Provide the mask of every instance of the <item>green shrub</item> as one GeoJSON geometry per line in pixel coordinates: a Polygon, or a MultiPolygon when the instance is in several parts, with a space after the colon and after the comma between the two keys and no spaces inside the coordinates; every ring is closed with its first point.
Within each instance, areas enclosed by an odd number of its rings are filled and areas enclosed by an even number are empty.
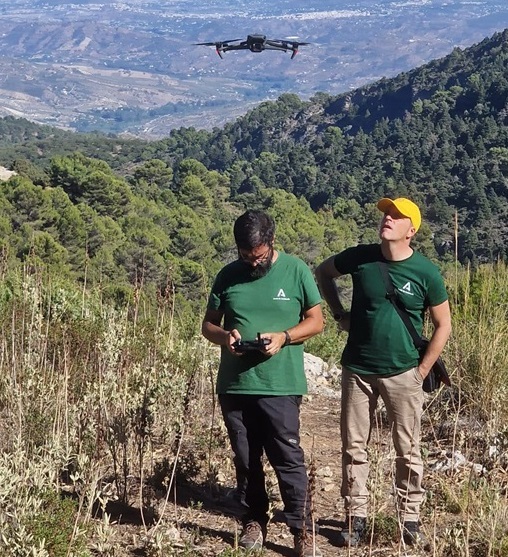
{"type": "Polygon", "coordinates": [[[78,501],[69,497],[63,497],[54,491],[47,490],[39,495],[42,503],[39,513],[31,517],[27,525],[27,530],[32,533],[35,544],[44,543],[45,548],[51,557],[68,557],[70,547],[74,556],[87,555],[86,547],[85,530],[77,528],[78,536],[75,536],[75,527],[78,509],[78,501]]]}

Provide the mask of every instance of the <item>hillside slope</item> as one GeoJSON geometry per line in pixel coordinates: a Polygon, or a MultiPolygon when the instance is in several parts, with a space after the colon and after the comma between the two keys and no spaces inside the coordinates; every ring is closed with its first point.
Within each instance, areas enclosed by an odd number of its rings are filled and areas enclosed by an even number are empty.
{"type": "MultiPolygon", "coordinates": [[[[339,96],[317,95],[306,103],[294,95],[283,95],[276,103],[264,103],[244,117],[216,132],[203,159],[207,165],[221,169],[231,168],[241,160],[247,163],[265,184],[285,189],[310,200],[314,208],[333,205],[340,199],[353,199],[361,204],[372,202],[381,195],[409,194],[429,209],[426,216],[437,234],[436,243],[443,253],[452,242],[449,231],[453,224],[453,215],[457,210],[460,233],[459,257],[486,260],[504,255],[507,242],[508,189],[507,185],[508,137],[506,125],[508,121],[508,30],[465,50],[455,49],[450,55],[409,72],[339,96]]],[[[249,188],[249,183],[236,184],[240,190],[249,188]]]]}
{"type": "MultiPolygon", "coordinates": [[[[508,243],[508,54],[508,30],[465,50],[456,49],[446,57],[396,77],[338,96],[319,94],[307,102],[292,94],[282,95],[276,102],[265,102],[232,123],[209,132],[187,128],[175,129],[167,139],[153,142],[121,139],[113,136],[71,134],[9,118],[0,121],[0,164],[10,167],[16,158],[26,158],[44,170],[53,156],[78,151],[87,156],[104,160],[123,177],[132,180],[137,168],[157,159],[174,171],[170,189],[177,194],[180,186],[178,167],[184,159],[193,158],[206,166],[205,171],[218,171],[225,192],[223,200],[245,206],[267,206],[284,220],[287,209],[282,197],[266,193],[277,190],[308,200],[315,211],[322,209],[345,226],[354,221],[356,240],[362,237],[362,230],[372,227],[372,216],[363,217],[360,208],[382,196],[408,195],[421,204],[433,246],[443,258],[453,258],[456,251],[461,261],[489,261],[505,257],[508,243]],[[454,240],[457,225],[458,246],[454,240]]],[[[305,259],[312,259],[310,247],[305,259]]]]}

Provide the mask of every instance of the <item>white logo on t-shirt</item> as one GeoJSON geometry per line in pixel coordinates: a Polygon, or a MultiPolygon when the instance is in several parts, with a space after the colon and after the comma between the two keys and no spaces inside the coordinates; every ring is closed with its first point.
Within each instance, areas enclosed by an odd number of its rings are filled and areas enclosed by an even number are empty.
{"type": "Polygon", "coordinates": [[[291,298],[287,297],[283,288],[280,288],[276,297],[272,298],[275,300],[280,300],[289,301],[290,299],[291,298]]]}
{"type": "Polygon", "coordinates": [[[407,281],[401,288],[397,289],[405,294],[407,294],[413,296],[414,294],[411,289],[411,285],[410,281],[407,281]]]}

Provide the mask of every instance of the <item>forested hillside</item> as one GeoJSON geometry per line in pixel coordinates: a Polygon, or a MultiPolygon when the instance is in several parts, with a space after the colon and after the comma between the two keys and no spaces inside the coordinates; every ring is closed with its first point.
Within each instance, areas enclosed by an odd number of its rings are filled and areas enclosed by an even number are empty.
{"type": "Polygon", "coordinates": [[[233,123],[210,132],[181,127],[163,141],[152,142],[92,134],[75,134],[11,118],[0,119],[0,163],[19,173],[0,187],[0,217],[4,260],[10,264],[33,256],[89,283],[115,282],[116,287],[149,283],[161,288],[169,283],[180,293],[205,292],[211,277],[223,262],[232,256],[231,221],[247,206],[264,206],[278,219],[278,245],[301,256],[311,264],[346,245],[374,238],[378,215],[372,204],[381,196],[410,195],[423,206],[426,220],[417,246],[429,255],[450,259],[455,255],[454,224],[457,212],[459,241],[458,250],[460,261],[489,261],[505,257],[508,240],[508,79],[508,30],[466,50],[455,49],[449,56],[407,73],[337,97],[321,94],[305,103],[292,93],[261,105],[233,123]]]}
{"type": "Polygon", "coordinates": [[[268,183],[306,197],[314,208],[333,205],[340,199],[356,200],[360,204],[373,201],[381,195],[410,194],[427,207],[426,217],[432,223],[436,248],[444,255],[451,247],[453,214],[457,209],[459,220],[459,258],[490,260],[503,255],[508,238],[508,207],[507,192],[508,132],[506,127],[508,112],[508,31],[463,51],[456,49],[448,56],[390,80],[385,80],[337,97],[320,94],[306,103],[291,95],[282,96],[277,103],[266,103],[236,122],[215,133],[209,149],[212,156],[204,160],[205,164],[243,170],[233,175],[232,188],[248,191],[256,188],[248,178],[253,175],[268,183]]]}
{"type": "MultiPolygon", "coordinates": [[[[54,268],[60,277],[78,279],[89,287],[101,287],[105,297],[120,302],[142,287],[153,293],[177,293],[181,310],[188,303],[202,303],[211,280],[223,263],[235,257],[231,222],[248,206],[263,206],[278,218],[277,245],[301,256],[310,264],[358,240],[357,224],[351,219],[335,220],[331,211],[314,212],[306,201],[284,191],[266,188],[258,199],[248,195],[232,200],[228,174],[210,170],[194,159],[184,159],[172,168],[160,160],[153,159],[134,167],[128,180],[115,174],[106,162],[77,153],[71,155],[55,156],[44,172],[31,163],[17,161],[14,166],[19,174],[0,184],[0,217],[2,266],[5,270],[27,260],[34,269],[40,264],[54,268]]],[[[375,217],[369,225],[375,226],[375,217]]]]}

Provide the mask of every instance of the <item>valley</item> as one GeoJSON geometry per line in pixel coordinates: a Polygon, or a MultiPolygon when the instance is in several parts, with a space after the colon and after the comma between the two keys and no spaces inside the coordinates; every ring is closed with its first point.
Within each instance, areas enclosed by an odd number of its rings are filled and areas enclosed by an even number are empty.
{"type": "Polygon", "coordinates": [[[151,0],[103,1],[14,0],[0,8],[2,31],[0,38],[0,115],[22,116],[34,121],[80,131],[97,130],[149,138],[164,137],[175,127],[188,126],[210,129],[243,114],[259,102],[276,98],[286,91],[307,99],[320,92],[338,94],[380,79],[393,76],[450,53],[456,47],[465,48],[508,26],[508,7],[499,0],[448,0],[377,1],[367,0],[302,2],[256,0],[252,2],[214,1],[201,5],[185,0],[155,2],[151,0]],[[272,38],[295,38],[312,43],[302,48],[295,59],[281,52],[228,52],[221,61],[212,47],[194,46],[198,42],[246,37],[250,33],[262,33],[272,38]]]}

